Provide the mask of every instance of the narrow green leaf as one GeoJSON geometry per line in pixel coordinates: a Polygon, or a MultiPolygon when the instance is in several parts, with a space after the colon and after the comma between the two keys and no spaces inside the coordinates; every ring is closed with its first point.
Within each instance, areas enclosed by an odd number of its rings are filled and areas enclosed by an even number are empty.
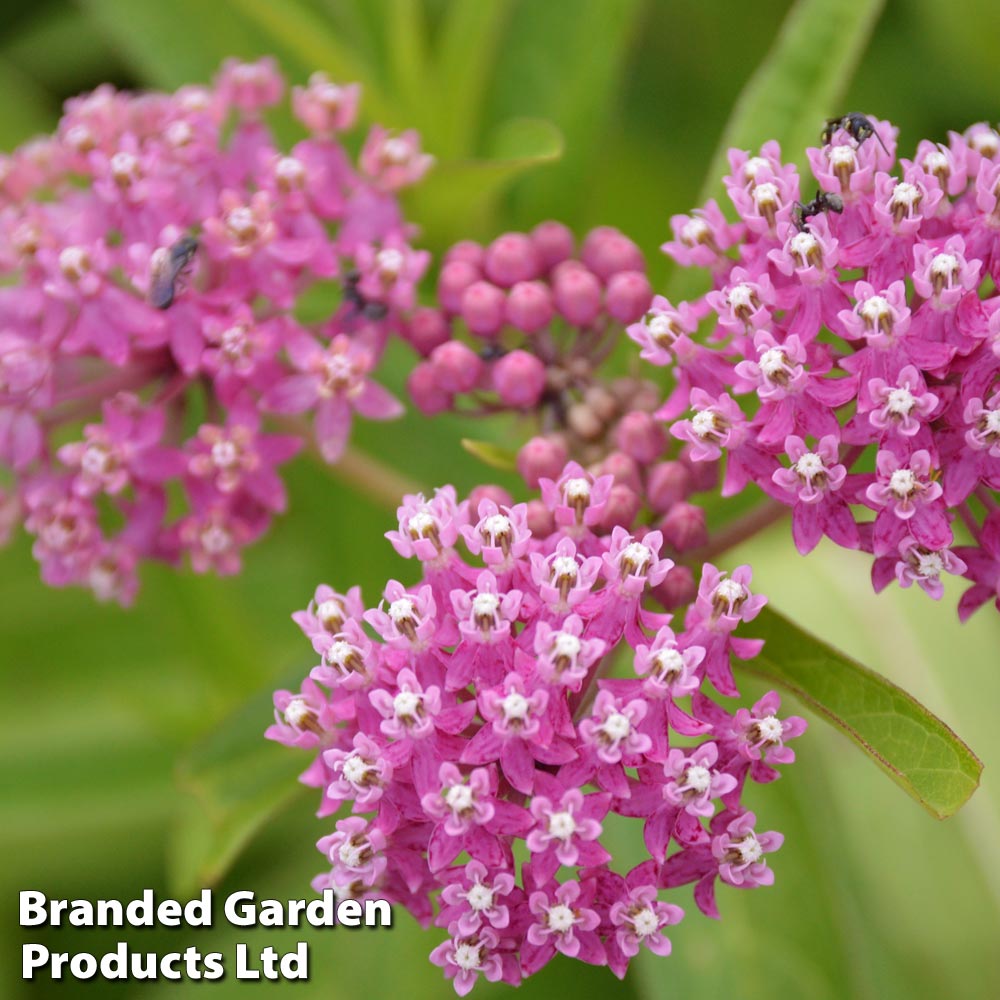
{"type": "Polygon", "coordinates": [[[765,140],[778,139],[786,159],[805,166],[804,148],[816,144],[825,118],[849,110],[839,106],[883,8],[885,0],[798,0],[784,23],[774,45],[743,90],[726,125],[710,166],[702,201],[722,193],[722,176],[727,172],[727,152],[730,147],[756,149],[765,140]]]}
{"type": "Polygon", "coordinates": [[[904,690],[795,625],[779,613],[766,607],[754,622],[755,633],[766,641],[760,656],[740,664],[740,669],[784,688],[860,747],[883,771],[936,818],[945,819],[958,811],[978,787],[983,764],[950,728],[904,690]]]}
{"type": "Polygon", "coordinates": [[[517,119],[503,123],[492,135],[486,158],[440,162],[421,184],[409,193],[413,217],[420,219],[428,243],[433,246],[443,246],[462,237],[474,238],[488,233],[491,222],[491,214],[499,198],[516,178],[532,168],[557,160],[563,153],[563,137],[551,122],[535,119],[517,119]]]}
{"type": "Polygon", "coordinates": [[[427,35],[423,0],[387,0],[385,13],[387,34],[388,66],[398,100],[405,103],[409,118],[416,112],[422,112],[421,117],[430,117],[436,92],[436,83],[430,71],[427,47],[427,35]]]}
{"type": "Polygon", "coordinates": [[[513,471],[516,467],[516,452],[512,450],[491,442],[486,441],[463,438],[461,442],[463,448],[469,453],[476,457],[489,466],[504,471],[513,471]]]}
{"type": "Polygon", "coordinates": [[[482,105],[488,81],[493,69],[504,27],[510,12],[511,0],[475,0],[475,2],[456,2],[448,5],[437,52],[438,84],[441,106],[438,114],[439,134],[437,140],[441,157],[460,157],[472,155],[476,123],[482,120],[482,105]]]}
{"type": "MultiPolygon", "coordinates": [[[[785,161],[797,163],[801,172],[806,173],[805,147],[817,144],[825,118],[850,110],[839,106],[884,6],[884,0],[798,0],[786,19],[772,47],[745,86],[737,100],[711,160],[697,204],[702,205],[712,197],[722,204],[725,194],[722,178],[728,171],[727,151],[731,148],[754,150],[771,138],[779,141],[785,161]]],[[[706,276],[698,270],[678,268],[670,284],[667,296],[674,302],[697,294],[706,276]]],[[[808,192],[808,181],[803,180],[803,191],[808,192]]]]}
{"type": "MultiPolygon", "coordinates": [[[[175,777],[185,801],[172,829],[169,853],[170,880],[175,891],[182,895],[217,883],[256,833],[297,798],[304,788],[294,780],[308,762],[306,756],[262,738],[270,714],[271,694],[270,689],[254,697],[178,761],[175,777]]],[[[302,671],[295,671],[296,684],[302,671]]]]}

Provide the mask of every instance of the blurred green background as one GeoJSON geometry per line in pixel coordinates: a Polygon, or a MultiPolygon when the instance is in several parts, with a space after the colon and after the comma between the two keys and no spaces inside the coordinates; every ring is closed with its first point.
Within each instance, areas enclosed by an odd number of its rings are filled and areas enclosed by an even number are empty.
{"type": "MultiPolygon", "coordinates": [[[[318,68],[365,81],[372,111],[392,126],[417,125],[440,160],[441,181],[413,198],[411,212],[435,252],[457,234],[484,237],[556,216],[581,232],[593,224],[615,223],[641,242],[659,286],[670,276],[656,247],[669,236],[669,215],[692,207],[735,98],[772,45],[790,5],[782,0],[674,2],[647,0],[175,0],[40,0],[4,6],[0,18],[0,144],[5,148],[54,126],[63,98],[107,80],[126,87],[168,87],[209,79],[223,57],[275,54],[293,83],[318,68]]],[[[198,984],[20,983],[20,942],[39,939],[54,949],[103,951],[120,938],[111,931],[24,933],[16,925],[15,890],[32,886],[58,897],[132,897],[148,886],[162,894],[192,885],[239,853],[219,892],[245,888],[280,898],[309,895],[308,880],[323,864],[312,843],[330,826],[313,818],[314,796],[269,779],[290,772],[288,756],[259,741],[275,681],[303,674],[311,659],[288,616],[322,579],[342,589],[358,581],[373,600],[387,576],[411,577],[381,536],[394,522],[363,481],[301,461],[289,472],[293,511],[248,555],[242,576],[222,581],[147,567],[138,604],[128,612],[41,586],[24,537],[0,555],[0,685],[6,717],[0,735],[0,877],[5,905],[0,916],[0,988],[13,997],[69,996],[87,988],[133,996],[180,996],[198,984]],[[259,830],[253,820],[268,805],[276,815],[259,830]]],[[[817,721],[784,779],[752,796],[763,826],[786,832],[771,891],[720,893],[723,922],[714,926],[697,913],[685,889],[674,894],[690,914],[675,932],[672,958],[640,957],[622,986],[607,973],[560,959],[521,989],[522,997],[576,988],[640,997],[981,998],[1000,996],[1000,788],[991,765],[1000,758],[1000,618],[988,609],[960,628],[953,611],[958,585],[936,606],[917,591],[871,595],[865,558],[826,547],[803,562],[781,524],[725,561],[753,560],[758,586],[782,611],[906,687],[956,729],[987,764],[983,787],[957,818],[934,822],[840,737],[817,721]]],[[[902,150],[997,114],[995,74],[996,5],[989,0],[886,2],[841,103],[826,114],[859,108],[900,125],[902,150]]],[[[133,948],[164,951],[192,944],[230,954],[237,939],[276,945],[306,937],[313,942],[309,995],[445,997],[452,991],[426,959],[440,932],[421,932],[400,910],[398,927],[388,932],[132,932],[133,948]]],[[[460,422],[407,418],[395,425],[362,427],[357,446],[427,488],[450,480],[463,490],[492,475],[459,449],[460,422]]],[[[835,3],[830,26],[801,47],[801,60],[821,68],[838,29],[835,3]]],[[[239,985],[233,977],[211,987],[219,996],[239,985]]],[[[397,359],[389,377],[399,389],[405,366],[397,359]]],[[[770,134],[766,111],[754,125],[761,137],[770,134]]],[[[498,995],[505,989],[482,984],[474,995],[498,995]]]]}

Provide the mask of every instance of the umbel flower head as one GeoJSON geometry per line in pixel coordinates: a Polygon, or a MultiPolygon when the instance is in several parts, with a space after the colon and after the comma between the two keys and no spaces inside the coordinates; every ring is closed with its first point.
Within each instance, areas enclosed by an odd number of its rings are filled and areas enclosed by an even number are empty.
{"type": "Polygon", "coordinates": [[[942,597],[944,574],[961,575],[973,582],[958,605],[963,619],[992,598],[1000,608],[1000,298],[1000,135],[983,123],[950,135],[947,145],[922,140],[913,159],[896,161],[896,128],[873,118],[874,134],[861,142],[841,128],[824,145],[806,151],[820,190],[808,203],[795,167],[782,162],[779,146],[770,141],[755,155],[732,149],[725,185],[740,221],[730,225],[714,202],[688,216],[673,217],[674,238],[662,248],[680,264],[711,269],[713,289],[696,301],[674,304],[657,296],[649,312],[628,330],[648,361],[672,368],[677,388],[658,413],[695,461],[725,459],[724,495],[735,494],[750,481],[791,510],[793,539],[801,553],[810,552],[824,535],[841,545],[871,553],[874,588],[915,583],[934,598],[942,597]]]}
{"type": "Polygon", "coordinates": [[[287,501],[277,468],[303,445],[304,432],[268,434],[266,420],[311,417],[313,440],[325,460],[335,462],[344,448],[353,415],[380,420],[399,415],[402,406],[371,378],[388,336],[407,324],[428,254],[411,248],[395,192],[420,178],[430,164],[414,134],[371,130],[354,165],[338,138],[355,124],[360,88],[335,84],[319,73],[292,92],[292,108],[307,134],[288,151],[278,148],[263,118],[286,88],[271,59],[253,63],[226,62],[212,87],[189,86],[172,93],[125,94],[107,86],[69,101],[56,131],[0,159],[0,266],[8,278],[0,292],[0,462],[14,472],[14,491],[1,497],[3,534],[20,519],[31,533],[44,580],[53,585],[84,584],[102,599],[131,600],[140,559],[189,560],[196,571],[237,571],[242,547],[260,536],[287,501]],[[319,282],[330,287],[329,316],[306,324],[302,296],[319,282]]]}
{"type": "Polygon", "coordinates": [[[320,659],[298,691],[275,694],[276,719],[267,736],[316,754],[301,780],[321,790],[320,816],[339,816],[318,845],[330,866],[313,884],[349,898],[388,898],[447,934],[430,956],[463,996],[480,976],[516,984],[560,953],[611,969],[620,978],[641,947],[663,956],[670,951],[669,929],[683,914],[663,891],[694,882],[696,904],[714,917],[716,884],[752,888],[773,882],[766,855],[781,846],[781,834],[765,831],[741,803],[745,781],[768,782],[779,776],[774,766],[795,760],[787,742],[805,731],[804,719],[782,716],[774,692],[732,714],[711,692],[736,695],[730,658],[752,659],[763,644],[735,633],[757,616],[766,599],[752,591],[748,565],[727,573],[708,563],[681,627],[648,606],[650,592],[676,570],[661,532],[598,528],[612,477],[595,478],[571,462],[557,479],[541,483],[549,523],[528,527],[528,509],[492,487],[461,503],[452,488],[405,498],[388,538],[400,555],[420,562],[422,578],[411,588],[390,580],[377,607],[366,609],[356,588],[343,595],[321,585],[307,608],[293,616],[320,659]],[[642,824],[645,857],[615,858],[604,835],[612,823],[642,824]]]}

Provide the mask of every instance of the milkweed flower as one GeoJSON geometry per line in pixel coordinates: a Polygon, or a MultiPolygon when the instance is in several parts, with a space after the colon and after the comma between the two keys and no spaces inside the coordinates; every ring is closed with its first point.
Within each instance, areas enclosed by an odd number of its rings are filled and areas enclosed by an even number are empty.
{"type": "Polygon", "coordinates": [[[824,145],[806,150],[821,196],[804,206],[802,192],[810,187],[770,141],[756,154],[732,149],[726,187],[740,221],[730,225],[715,204],[674,220],[675,239],[662,247],[679,265],[709,267],[713,288],[697,300],[673,304],[658,295],[646,316],[627,329],[647,362],[671,369],[675,386],[657,414],[686,445],[688,463],[724,461],[723,494],[734,493],[750,482],[792,510],[792,539],[804,555],[825,536],[844,547],[871,553],[873,586],[879,591],[894,580],[941,598],[943,575],[964,575],[973,585],[958,606],[961,618],[992,598],[1000,609],[994,543],[1000,504],[1000,351],[999,243],[1000,136],[985,122],[949,136],[947,145],[922,140],[913,160],[896,160],[896,128],[873,118],[874,136],[862,142],[838,128],[824,145]]]}
{"type": "Polygon", "coordinates": [[[529,523],[528,505],[492,495],[459,501],[452,487],[404,498],[389,540],[401,556],[419,562],[423,578],[410,588],[389,580],[378,607],[366,609],[356,588],[342,595],[324,585],[294,618],[320,661],[298,691],[278,691],[269,737],[316,755],[301,780],[321,791],[319,815],[333,817],[334,830],[318,842],[330,866],[313,884],[357,899],[378,895],[408,908],[419,921],[448,931],[430,956],[463,996],[479,978],[516,984],[561,954],[623,974],[643,947],[661,956],[671,952],[668,931],[684,911],[661,898],[665,889],[693,881],[697,906],[716,917],[715,883],[750,889],[774,880],[766,856],[780,845],[780,834],[762,831],[740,803],[745,782],[770,782],[795,755],[787,743],[805,731],[804,719],[781,716],[775,692],[731,714],[710,691],[737,695],[729,658],[753,659],[763,643],[741,635],[767,600],[753,591],[750,567],[726,571],[707,564],[681,631],[649,599],[675,568],[659,530],[602,529],[601,513],[610,496],[610,480],[569,462],[554,478],[542,480],[540,502],[550,517],[529,523]],[[605,830],[616,815],[642,826],[646,857],[616,858],[605,830]]]}
{"type": "Polygon", "coordinates": [[[356,126],[359,86],[335,84],[319,73],[292,92],[292,109],[306,133],[290,150],[280,149],[264,121],[264,113],[281,100],[286,84],[271,59],[250,63],[228,60],[211,86],[187,86],[174,93],[127,94],[107,86],[68,101],[55,133],[20,148],[0,161],[0,265],[8,279],[0,291],[0,463],[12,470],[21,522],[35,538],[34,551],[46,583],[88,585],[100,599],[128,603],[135,593],[141,560],[189,561],[197,572],[236,573],[243,548],[260,536],[288,503],[279,470],[311,437],[325,461],[338,461],[355,416],[382,421],[399,415],[402,406],[373,377],[387,340],[408,324],[415,309],[414,288],[428,265],[428,254],[409,245],[414,232],[401,215],[395,192],[419,180],[431,164],[413,131],[398,136],[373,128],[356,167],[339,137],[356,126]],[[321,286],[329,289],[327,314],[313,323],[304,316],[305,294],[321,286]],[[289,425],[296,419],[313,420],[313,433],[289,425]]]}

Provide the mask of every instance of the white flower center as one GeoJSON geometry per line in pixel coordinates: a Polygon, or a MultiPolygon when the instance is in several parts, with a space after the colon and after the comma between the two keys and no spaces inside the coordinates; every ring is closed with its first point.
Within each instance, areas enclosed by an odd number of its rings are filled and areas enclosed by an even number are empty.
{"type": "Polygon", "coordinates": [[[621,552],[620,562],[629,567],[629,571],[635,573],[642,573],[648,566],[652,558],[652,554],[649,548],[640,542],[632,542],[621,552]]]}
{"type": "Polygon", "coordinates": [[[479,912],[492,908],[494,903],[494,892],[487,886],[477,882],[471,886],[466,896],[467,901],[473,910],[479,912]]]}
{"type": "Polygon", "coordinates": [[[500,602],[498,596],[490,593],[477,593],[472,602],[472,610],[473,614],[476,618],[485,617],[491,617],[495,616],[499,608],[500,602]]]}
{"type": "Polygon", "coordinates": [[[862,316],[871,325],[877,325],[882,319],[891,316],[891,310],[888,302],[884,297],[876,295],[869,298],[861,305],[859,311],[862,316]]]}
{"type": "Polygon", "coordinates": [[[59,255],[59,265],[66,279],[77,281],[91,271],[91,262],[88,252],[83,247],[71,246],[62,250],[59,255]]]}
{"type": "Polygon", "coordinates": [[[342,605],[337,601],[332,599],[321,602],[317,608],[316,613],[317,617],[325,624],[330,623],[342,623],[344,619],[342,605]]]}
{"type": "Polygon", "coordinates": [[[304,184],[306,173],[302,162],[293,157],[281,157],[276,164],[275,172],[278,179],[289,186],[300,187],[304,184]]]}
{"type": "Polygon", "coordinates": [[[915,476],[910,469],[898,469],[891,474],[889,482],[889,490],[899,498],[905,498],[910,496],[914,491],[917,485],[915,476]]]}
{"type": "Polygon", "coordinates": [[[225,552],[231,547],[232,541],[231,535],[223,526],[213,525],[202,531],[200,537],[201,544],[204,550],[210,554],[219,554],[225,552]]]}
{"type": "Polygon", "coordinates": [[[714,593],[717,598],[727,603],[732,603],[745,597],[745,590],[743,586],[737,582],[731,579],[723,579],[717,586],[714,593]]]}
{"type": "Polygon", "coordinates": [[[356,869],[362,866],[362,857],[367,846],[365,843],[359,845],[347,840],[339,847],[338,854],[340,860],[347,868],[356,869]]]}
{"type": "Polygon", "coordinates": [[[886,408],[890,413],[901,416],[908,416],[916,404],[916,400],[912,393],[905,387],[899,387],[893,389],[888,393],[886,401],[886,408]]]}
{"type": "Polygon", "coordinates": [[[284,711],[284,715],[287,722],[294,727],[300,726],[308,717],[312,715],[312,710],[306,701],[301,698],[293,698],[288,704],[284,711]]]}
{"type": "Polygon", "coordinates": [[[698,794],[702,794],[709,790],[711,783],[711,772],[703,766],[696,766],[688,767],[685,776],[685,784],[698,794]]]}
{"type": "Polygon", "coordinates": [[[982,155],[988,158],[992,158],[1000,147],[1000,138],[994,130],[985,130],[977,131],[970,137],[969,142],[972,147],[982,155]]]}
{"type": "Polygon", "coordinates": [[[515,691],[508,694],[500,703],[505,719],[510,720],[522,720],[528,717],[530,706],[528,699],[518,692],[515,691]]]}
{"type": "Polygon", "coordinates": [[[770,743],[775,744],[780,742],[782,737],[783,729],[781,721],[776,717],[771,715],[757,721],[756,725],[762,739],[770,743]]]}
{"type": "Polygon", "coordinates": [[[792,252],[803,258],[808,257],[818,246],[818,242],[814,236],[808,232],[799,232],[792,238],[790,246],[792,252]]]}
{"type": "Polygon", "coordinates": [[[621,713],[615,712],[611,712],[605,720],[602,727],[606,735],[614,742],[618,742],[626,738],[631,731],[631,723],[628,717],[621,713]]]}
{"type": "Polygon", "coordinates": [[[713,411],[709,410],[704,410],[696,412],[691,421],[693,431],[699,437],[704,438],[713,434],[715,430],[715,415],[713,411]]]}
{"type": "Polygon", "coordinates": [[[462,943],[455,948],[453,954],[453,961],[459,968],[465,971],[473,971],[480,968],[480,947],[474,944],[462,943]]]}
{"type": "Polygon", "coordinates": [[[578,477],[568,480],[564,488],[565,495],[570,502],[582,500],[589,500],[591,493],[591,488],[590,484],[586,479],[578,477]]]}
{"type": "Polygon", "coordinates": [[[570,812],[565,811],[551,813],[548,822],[548,829],[550,834],[554,837],[561,840],[568,840],[576,831],[577,825],[573,816],[570,812]]]}
{"type": "Polygon", "coordinates": [[[429,531],[436,527],[437,522],[434,517],[425,511],[420,511],[409,519],[407,526],[410,533],[421,537],[425,537],[429,531]]]}
{"type": "Polygon", "coordinates": [[[848,145],[838,145],[831,148],[829,153],[829,157],[831,164],[834,168],[845,167],[849,167],[853,169],[857,165],[857,161],[854,149],[848,145]]]}
{"type": "Polygon", "coordinates": [[[745,838],[734,844],[740,855],[743,863],[755,863],[761,860],[763,852],[759,843],[756,837],[753,833],[749,833],[745,838]]]}
{"type": "Polygon", "coordinates": [[[326,653],[326,659],[329,663],[344,667],[349,659],[357,655],[358,651],[352,644],[341,640],[331,644],[326,653]]]}
{"type": "Polygon", "coordinates": [[[944,560],[938,552],[917,552],[917,566],[918,572],[921,577],[934,580],[938,579],[941,573],[945,571],[945,565],[944,560]]]}
{"type": "Polygon", "coordinates": [[[408,144],[405,140],[395,137],[386,140],[383,144],[382,149],[382,157],[388,163],[399,165],[407,163],[410,157],[410,149],[408,144]]]}
{"type": "Polygon", "coordinates": [[[762,169],[771,168],[769,163],[764,157],[755,156],[748,159],[743,169],[744,175],[747,179],[753,180],[762,169]]]}
{"type": "Polygon", "coordinates": [[[107,446],[100,444],[95,444],[87,447],[81,457],[81,469],[87,474],[93,476],[101,476],[110,471],[113,464],[112,456],[107,446]]]}
{"type": "Polygon", "coordinates": [[[994,409],[996,410],[986,411],[982,415],[984,425],[983,429],[984,433],[988,436],[1000,434],[1000,409],[994,409]]]}
{"type": "Polygon", "coordinates": [[[568,578],[571,580],[576,580],[578,576],[578,564],[574,558],[566,556],[559,556],[554,559],[552,565],[552,574],[555,579],[568,578]]]}
{"type": "Polygon", "coordinates": [[[395,695],[393,702],[393,707],[395,715],[398,719],[412,718],[415,714],[422,701],[421,696],[415,692],[407,691],[401,691],[395,695]]]}
{"type": "Polygon", "coordinates": [[[675,649],[664,649],[657,652],[654,659],[655,667],[663,679],[681,674],[684,668],[684,661],[680,652],[675,649]]]}
{"type": "Polygon", "coordinates": [[[409,598],[403,597],[392,602],[389,607],[388,612],[390,618],[394,624],[398,625],[402,622],[413,618],[415,614],[415,609],[414,602],[409,598]]]}
{"type": "Polygon", "coordinates": [[[936,150],[927,154],[924,159],[924,169],[930,173],[935,173],[948,170],[948,160],[944,153],[939,150],[936,150]]]}
{"type": "Polygon", "coordinates": [[[786,370],[787,362],[787,358],[783,351],[779,348],[770,348],[763,353],[760,358],[759,365],[762,371],[766,376],[771,377],[786,370]]]}
{"type": "Polygon", "coordinates": [[[753,291],[747,283],[742,283],[733,287],[728,294],[728,301],[733,310],[746,309],[750,310],[753,309],[753,291]]]}
{"type": "Polygon", "coordinates": [[[951,280],[959,272],[959,261],[953,254],[947,253],[939,253],[932,260],[930,268],[932,275],[943,277],[951,280]]]}
{"type": "Polygon", "coordinates": [[[558,904],[548,909],[547,919],[548,925],[551,930],[558,934],[562,934],[567,932],[572,929],[576,921],[576,918],[572,910],[564,904],[558,904]]]}
{"type": "Polygon", "coordinates": [[[466,785],[457,785],[449,788],[445,794],[444,798],[447,805],[454,813],[461,813],[470,809],[474,803],[474,796],[472,790],[466,785]]]}
{"type": "Polygon", "coordinates": [[[581,640],[577,637],[569,633],[563,632],[559,632],[554,635],[553,640],[553,648],[556,656],[561,657],[574,658],[580,653],[582,646],[581,640]]]}
{"type": "Polygon", "coordinates": [[[387,278],[397,278],[401,272],[404,265],[405,259],[402,253],[398,250],[390,248],[382,250],[376,255],[376,264],[381,276],[387,278]]]}
{"type": "Polygon", "coordinates": [[[773,182],[764,182],[754,187],[753,196],[758,208],[774,206],[778,204],[778,188],[773,182]]]}
{"type": "Polygon", "coordinates": [[[660,314],[656,314],[647,320],[645,324],[651,336],[659,343],[671,343],[675,337],[675,333],[672,322],[667,316],[660,314]]]}
{"type": "Polygon", "coordinates": [[[693,245],[701,242],[707,238],[710,234],[710,230],[708,225],[702,218],[691,218],[682,228],[680,234],[681,241],[688,245],[693,245]]]}
{"type": "Polygon", "coordinates": [[[805,479],[810,481],[825,471],[825,466],[821,457],[815,453],[809,452],[805,452],[798,460],[795,464],[795,469],[797,473],[805,479]]]}
{"type": "Polygon", "coordinates": [[[659,927],[659,919],[652,908],[647,907],[635,914],[632,918],[632,923],[636,933],[641,938],[656,933],[659,927]]]}
{"type": "Polygon", "coordinates": [[[909,208],[918,203],[921,197],[921,193],[918,187],[906,181],[899,181],[894,188],[890,204],[909,208]]]}
{"type": "Polygon", "coordinates": [[[358,754],[353,754],[344,760],[342,767],[342,773],[344,778],[349,782],[353,784],[360,784],[365,778],[368,773],[373,769],[369,763],[358,754]]]}
{"type": "Polygon", "coordinates": [[[216,442],[212,447],[211,452],[212,460],[215,465],[221,468],[226,468],[236,464],[239,456],[236,446],[230,441],[226,440],[216,442]]]}

